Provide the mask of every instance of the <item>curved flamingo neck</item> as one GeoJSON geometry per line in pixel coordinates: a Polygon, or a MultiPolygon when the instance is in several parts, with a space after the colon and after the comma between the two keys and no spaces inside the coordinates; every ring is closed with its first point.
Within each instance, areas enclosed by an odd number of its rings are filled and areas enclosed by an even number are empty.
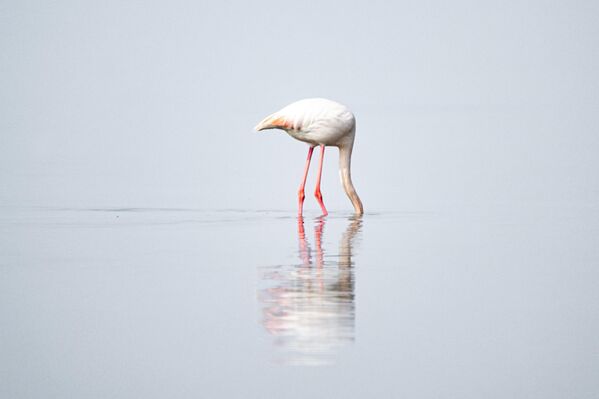
{"type": "Polygon", "coordinates": [[[357,214],[362,215],[363,213],[363,205],[353,185],[351,178],[351,156],[353,148],[353,139],[349,143],[339,146],[339,171],[342,185],[346,193],[353,205],[357,214]]]}

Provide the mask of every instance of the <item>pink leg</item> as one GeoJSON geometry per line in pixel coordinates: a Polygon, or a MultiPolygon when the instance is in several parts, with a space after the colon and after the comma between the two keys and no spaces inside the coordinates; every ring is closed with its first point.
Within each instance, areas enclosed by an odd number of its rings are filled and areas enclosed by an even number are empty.
{"type": "Polygon", "coordinates": [[[302,182],[299,188],[298,195],[299,208],[298,215],[302,216],[303,210],[303,204],[305,197],[304,191],[306,183],[308,173],[311,159],[314,148],[315,147],[311,146],[308,152],[307,160],[306,163],[302,182]]]}
{"type": "Polygon", "coordinates": [[[324,204],[322,194],[320,189],[321,177],[323,165],[325,146],[321,144],[321,155],[319,164],[319,168],[316,186],[315,192],[315,196],[319,203],[321,207],[323,214],[325,217],[328,213],[324,204]]]}

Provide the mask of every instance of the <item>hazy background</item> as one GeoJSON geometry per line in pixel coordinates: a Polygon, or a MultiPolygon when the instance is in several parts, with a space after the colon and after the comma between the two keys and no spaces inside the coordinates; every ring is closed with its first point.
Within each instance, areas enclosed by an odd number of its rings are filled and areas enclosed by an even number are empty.
{"type": "MultiPolygon", "coordinates": [[[[343,2],[337,1],[299,2],[157,2],[3,1],[0,5],[0,87],[0,204],[78,207],[161,207],[293,209],[307,147],[281,132],[252,132],[252,127],[265,115],[299,98],[319,96],[334,99],[349,106],[356,114],[358,126],[353,166],[355,183],[367,210],[433,208],[455,203],[596,202],[599,198],[598,160],[599,142],[599,3],[591,1],[564,2],[343,2]]],[[[327,151],[323,193],[330,210],[351,209],[337,179],[337,149],[327,151]]],[[[317,204],[311,197],[305,206],[316,210],[317,204]]]]}
{"type": "Polygon", "coordinates": [[[10,398],[204,397],[225,398],[315,397],[596,398],[598,392],[599,270],[599,2],[434,2],[344,1],[249,2],[0,1],[0,396],[10,398]],[[350,219],[352,208],[338,182],[336,149],[327,150],[322,190],[331,215],[319,220],[316,200],[307,197],[305,226],[295,219],[296,193],[308,148],[281,132],[253,132],[253,126],[266,115],[299,98],[324,96],[348,105],[358,117],[353,177],[367,212],[361,220],[350,219]],[[285,361],[285,353],[298,349],[326,357],[326,362],[285,361]],[[271,362],[278,347],[282,364],[329,364],[321,367],[289,367],[271,362]]]}

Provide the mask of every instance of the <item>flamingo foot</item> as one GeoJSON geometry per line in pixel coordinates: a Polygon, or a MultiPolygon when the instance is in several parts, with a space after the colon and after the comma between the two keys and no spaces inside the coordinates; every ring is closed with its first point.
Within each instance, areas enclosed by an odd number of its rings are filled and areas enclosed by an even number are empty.
{"type": "Polygon", "coordinates": [[[298,216],[300,216],[301,217],[303,213],[303,204],[305,199],[305,195],[303,187],[300,187],[299,191],[298,192],[298,216]]]}
{"type": "Polygon", "coordinates": [[[325,206],[323,201],[323,197],[321,191],[318,189],[317,189],[314,194],[322,210],[323,214],[322,216],[324,216],[328,215],[328,212],[325,206]]]}

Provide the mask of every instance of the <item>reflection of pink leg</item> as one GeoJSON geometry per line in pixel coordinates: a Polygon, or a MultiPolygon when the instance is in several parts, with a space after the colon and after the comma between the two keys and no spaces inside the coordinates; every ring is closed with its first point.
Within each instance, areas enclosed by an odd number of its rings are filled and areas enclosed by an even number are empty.
{"type": "Polygon", "coordinates": [[[315,229],[314,227],[315,235],[316,258],[317,272],[317,279],[319,286],[320,292],[324,292],[325,287],[324,284],[323,272],[324,260],[324,252],[322,246],[322,241],[323,231],[325,223],[326,218],[322,217],[319,217],[316,222],[315,229]]]}
{"type": "Polygon", "coordinates": [[[321,155],[319,164],[319,168],[316,186],[315,192],[315,196],[319,203],[321,207],[323,214],[325,217],[328,213],[324,204],[322,194],[320,189],[321,177],[322,172],[325,147],[324,145],[321,145],[321,155]]]}
{"type": "Polygon", "coordinates": [[[299,250],[299,254],[302,261],[304,267],[309,267],[311,262],[310,255],[310,250],[307,244],[305,235],[304,222],[303,218],[300,214],[298,217],[298,228],[299,250]]]}
{"type": "Polygon", "coordinates": [[[318,268],[322,268],[324,261],[323,262],[324,256],[322,245],[322,239],[323,231],[325,223],[325,218],[321,217],[316,219],[316,223],[314,229],[315,238],[316,256],[316,261],[318,268]]]}
{"type": "Polygon", "coordinates": [[[309,150],[306,163],[302,182],[299,188],[298,193],[298,200],[299,206],[298,215],[302,216],[303,210],[303,204],[305,197],[304,191],[308,173],[309,168],[312,155],[314,148],[312,145],[309,150]]]}

